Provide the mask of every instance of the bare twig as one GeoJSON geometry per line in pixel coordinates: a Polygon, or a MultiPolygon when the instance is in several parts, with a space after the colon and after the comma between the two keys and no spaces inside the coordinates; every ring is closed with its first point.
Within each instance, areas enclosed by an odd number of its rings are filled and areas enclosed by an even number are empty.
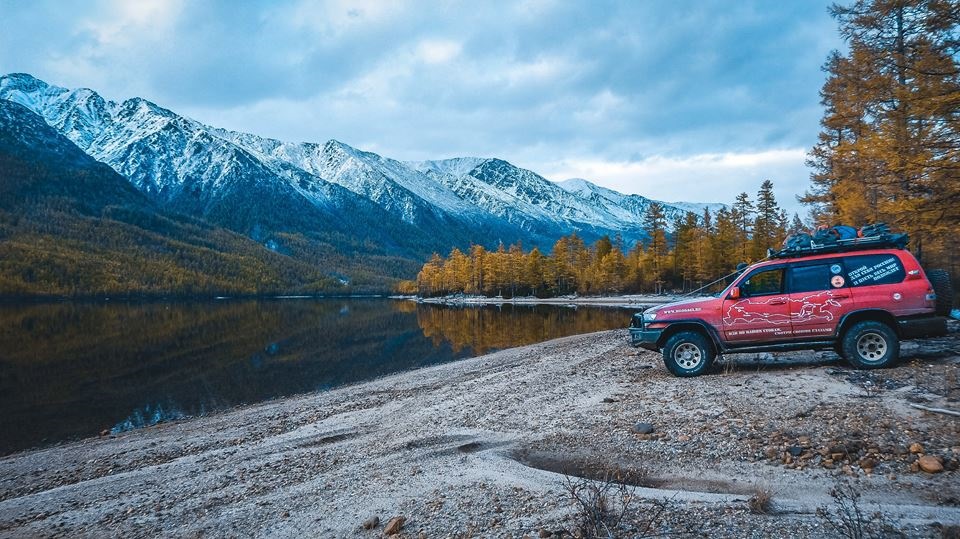
{"type": "Polygon", "coordinates": [[[911,407],[934,413],[943,414],[958,417],[960,417],[960,411],[951,410],[942,408],[934,408],[912,403],[908,403],[911,407]]]}

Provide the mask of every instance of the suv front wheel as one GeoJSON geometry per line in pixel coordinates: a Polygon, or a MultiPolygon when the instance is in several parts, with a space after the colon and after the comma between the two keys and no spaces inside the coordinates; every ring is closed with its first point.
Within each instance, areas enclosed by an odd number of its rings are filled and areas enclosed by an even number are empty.
{"type": "Polygon", "coordinates": [[[886,324],[874,321],[865,321],[857,323],[845,333],[841,345],[843,355],[852,366],[859,369],[868,369],[883,368],[893,366],[899,358],[899,341],[894,331],[886,324]]]}
{"type": "Polygon", "coordinates": [[[682,377],[689,377],[696,376],[706,371],[711,365],[715,355],[711,344],[702,333],[691,331],[681,331],[668,339],[663,350],[664,364],[672,374],[682,377]]]}

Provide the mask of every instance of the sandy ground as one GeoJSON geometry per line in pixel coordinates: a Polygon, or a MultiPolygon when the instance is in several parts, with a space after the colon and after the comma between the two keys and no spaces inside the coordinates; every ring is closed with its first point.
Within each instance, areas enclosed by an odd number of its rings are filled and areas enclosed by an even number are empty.
{"type": "Polygon", "coordinates": [[[879,510],[906,535],[939,537],[943,526],[960,525],[960,418],[920,411],[909,404],[957,409],[960,335],[921,344],[905,342],[901,367],[867,373],[845,370],[831,353],[735,357],[731,365],[696,379],[677,379],[667,374],[658,355],[628,347],[625,329],[566,338],[397,375],[346,388],[255,405],[219,414],[0,458],[0,536],[139,537],[169,536],[380,537],[391,517],[405,516],[402,537],[546,537],[576,530],[579,512],[565,485],[587,484],[555,471],[597,478],[612,470],[634,483],[627,497],[611,495],[612,507],[626,501],[630,508],[617,533],[628,538],[642,533],[729,537],[824,537],[831,532],[816,508],[833,506],[829,490],[840,482],[862,493],[860,503],[867,514],[879,510]],[[772,494],[770,514],[751,513],[747,500],[760,489],[772,494]],[[938,474],[916,471],[921,456],[932,456],[946,468],[938,474]],[[649,422],[653,431],[639,435],[636,423],[649,422]],[[374,516],[380,520],[370,531],[361,526],[374,516]],[[666,509],[656,514],[650,504],[658,499],[666,509]]]}

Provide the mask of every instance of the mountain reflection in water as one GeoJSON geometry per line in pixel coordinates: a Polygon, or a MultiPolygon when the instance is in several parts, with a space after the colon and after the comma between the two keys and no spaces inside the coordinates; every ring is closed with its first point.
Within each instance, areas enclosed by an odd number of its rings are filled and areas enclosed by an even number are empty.
{"type": "Polygon", "coordinates": [[[323,390],[396,372],[473,356],[568,335],[625,327],[632,311],[608,308],[541,306],[494,306],[459,308],[384,299],[342,299],[244,300],[137,303],[59,303],[0,305],[0,433],[0,454],[98,433],[105,429],[119,432],[165,421],[294,394],[323,390]]]}

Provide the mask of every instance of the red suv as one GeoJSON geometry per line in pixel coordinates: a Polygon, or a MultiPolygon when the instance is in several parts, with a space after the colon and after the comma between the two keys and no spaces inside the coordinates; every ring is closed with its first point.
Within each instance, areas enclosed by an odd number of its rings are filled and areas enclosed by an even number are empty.
{"type": "MultiPolygon", "coordinates": [[[[662,351],[666,367],[676,376],[695,376],[707,371],[718,354],[806,349],[834,349],[857,368],[880,368],[893,365],[899,357],[899,340],[946,334],[943,301],[939,302],[933,286],[917,260],[906,250],[885,248],[788,257],[761,262],[747,268],[718,297],[693,299],[655,307],[634,315],[630,330],[633,344],[655,351],[662,351]]],[[[945,276],[938,273],[933,279],[939,283],[945,276]]]]}

